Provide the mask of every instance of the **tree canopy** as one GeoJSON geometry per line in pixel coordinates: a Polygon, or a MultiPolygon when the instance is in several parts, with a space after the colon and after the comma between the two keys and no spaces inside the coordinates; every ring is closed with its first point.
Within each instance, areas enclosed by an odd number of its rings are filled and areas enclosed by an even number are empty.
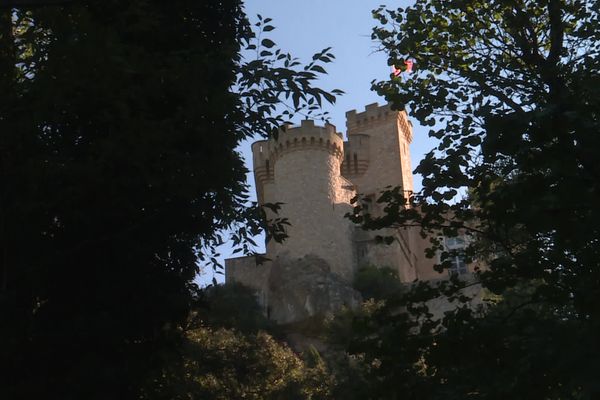
{"type": "Polygon", "coordinates": [[[308,364],[256,328],[263,324],[249,293],[214,290],[212,313],[205,316],[205,325],[190,327],[190,314],[200,298],[193,280],[200,262],[217,263],[209,251],[223,240],[218,230],[232,228],[234,244],[251,253],[251,236],[266,226],[259,211],[247,203],[245,169],[235,146],[255,134],[265,136],[296,112],[317,113],[323,101],[333,102],[338,91],[326,92],[313,84],[333,55],[325,48],[305,66],[270,40],[271,19],[259,16],[255,35],[238,0],[211,2],[135,0],[35,1],[0,2],[0,29],[0,316],[1,360],[12,368],[2,374],[3,393],[9,398],[173,398],[190,396],[267,398],[588,399],[598,393],[600,362],[600,253],[599,172],[594,153],[599,147],[599,9],[592,0],[419,0],[406,9],[379,8],[373,12],[379,23],[372,34],[395,66],[414,60],[413,71],[373,85],[398,109],[405,108],[441,142],[416,169],[423,177],[423,190],[406,201],[398,188],[382,193],[386,214],[378,218],[359,213],[353,218],[374,229],[419,224],[432,239],[431,255],[441,247],[436,235],[470,235],[467,257],[486,266],[473,277],[484,288],[487,302],[475,309],[461,291],[469,282],[454,278],[437,286],[417,281],[410,290],[392,284],[390,271],[364,270],[363,292],[371,298],[361,310],[346,312],[332,322],[332,339],[349,358],[333,385],[319,358],[308,364]],[[452,299],[457,307],[438,320],[428,311],[427,300],[441,297],[452,299]],[[242,300],[247,319],[231,320],[242,300]]]}
{"type": "MultiPolygon", "coordinates": [[[[530,1],[526,0],[419,0],[405,9],[378,8],[373,14],[379,23],[372,35],[389,55],[389,64],[399,66],[409,59],[414,61],[413,73],[374,84],[374,88],[398,109],[406,108],[421,124],[431,126],[430,135],[439,139],[439,146],[428,154],[415,170],[423,176],[423,190],[411,197],[412,207],[406,210],[402,191],[392,190],[381,195],[388,214],[381,218],[354,217],[372,228],[420,224],[432,238],[432,251],[442,248],[436,236],[470,235],[469,258],[487,265],[474,277],[494,297],[484,314],[467,306],[453,291],[466,285],[458,279],[433,290],[420,285],[422,297],[405,297],[404,305],[420,305],[426,297],[453,296],[459,303],[456,310],[437,322],[423,324],[420,337],[402,342],[401,336],[411,332],[391,309],[369,321],[367,354],[385,356],[381,349],[389,345],[423,367],[417,371],[404,369],[405,364],[372,370],[377,378],[410,382],[403,394],[411,398],[493,398],[586,399],[598,392],[600,318],[597,305],[600,298],[600,211],[599,172],[594,153],[600,146],[598,89],[600,40],[598,5],[595,1],[561,0],[530,1]]],[[[427,309],[415,308],[416,314],[427,318],[427,309]]]]}
{"type": "Polygon", "coordinates": [[[13,8],[0,8],[0,267],[1,358],[12,370],[2,374],[3,393],[12,398],[57,397],[66,398],[133,398],[151,370],[160,370],[166,351],[176,351],[197,289],[194,282],[200,260],[210,261],[210,248],[222,241],[218,230],[238,225],[237,244],[250,251],[247,239],[262,228],[257,212],[247,203],[246,170],[236,146],[252,135],[266,135],[290,115],[301,110],[314,112],[323,99],[332,102],[335,96],[314,86],[314,80],[332,56],[326,49],[305,65],[277,48],[265,34],[274,27],[260,16],[261,38],[253,32],[239,0],[212,2],[135,0],[127,2],[91,0],[71,2],[12,2],[13,8]],[[293,104],[282,114],[279,108],[287,96],[293,104]],[[251,59],[241,56],[246,48],[257,52],[251,59]]]}

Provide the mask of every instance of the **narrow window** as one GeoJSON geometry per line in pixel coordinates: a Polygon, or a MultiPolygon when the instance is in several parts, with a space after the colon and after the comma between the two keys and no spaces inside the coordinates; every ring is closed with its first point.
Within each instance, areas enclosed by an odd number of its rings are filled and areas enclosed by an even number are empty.
{"type": "Polygon", "coordinates": [[[354,170],[355,174],[358,174],[358,162],[357,155],[355,152],[353,156],[354,162],[354,170]]]}
{"type": "Polygon", "coordinates": [[[445,250],[451,254],[448,259],[450,262],[450,266],[448,271],[449,275],[462,275],[468,273],[467,265],[465,259],[465,255],[464,251],[466,246],[466,240],[462,237],[444,237],[444,244],[445,250]]]}
{"type": "Polygon", "coordinates": [[[460,251],[450,257],[451,265],[449,268],[449,275],[462,275],[468,272],[465,260],[464,252],[460,251]]]}

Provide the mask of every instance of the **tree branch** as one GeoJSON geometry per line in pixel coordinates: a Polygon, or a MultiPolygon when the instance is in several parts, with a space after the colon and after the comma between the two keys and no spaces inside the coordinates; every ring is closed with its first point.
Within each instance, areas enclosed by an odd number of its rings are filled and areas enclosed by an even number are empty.
{"type": "Polygon", "coordinates": [[[561,4],[560,0],[548,0],[548,9],[550,25],[550,35],[551,45],[547,61],[549,65],[555,64],[559,61],[563,46],[564,32],[561,16],[561,4]]]}
{"type": "Polygon", "coordinates": [[[472,76],[474,82],[476,82],[480,87],[482,91],[494,96],[502,101],[516,112],[522,115],[526,115],[527,113],[522,107],[503,92],[492,87],[488,85],[485,81],[485,77],[474,74],[472,76]]]}

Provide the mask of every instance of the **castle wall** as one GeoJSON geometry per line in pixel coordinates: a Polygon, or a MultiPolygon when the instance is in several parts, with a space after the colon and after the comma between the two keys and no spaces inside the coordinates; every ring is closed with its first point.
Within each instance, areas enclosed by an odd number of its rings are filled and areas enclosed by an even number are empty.
{"type": "Polygon", "coordinates": [[[335,272],[351,280],[354,270],[361,265],[369,264],[392,267],[397,270],[401,279],[406,282],[416,279],[418,260],[414,250],[421,245],[415,238],[419,232],[389,229],[361,234],[359,239],[348,220],[343,216],[351,210],[350,202],[356,191],[373,199],[369,212],[376,215],[382,212],[382,205],[374,203],[380,192],[388,186],[400,186],[408,192],[413,189],[410,155],[408,147],[412,139],[412,129],[405,112],[392,111],[388,105],[379,106],[375,103],[367,106],[363,112],[350,111],[346,113],[348,141],[344,142],[333,126],[328,124],[324,127],[315,126],[313,121],[304,120],[300,127],[284,126],[278,133],[278,137],[256,142],[252,146],[254,167],[259,202],[284,202],[278,216],[288,218],[292,224],[287,230],[289,238],[282,244],[272,242],[267,245],[267,253],[271,258],[281,255],[298,258],[308,254],[314,254],[325,259],[335,272]],[[394,243],[388,246],[375,243],[375,235],[396,237],[394,243]]]}
{"type": "Polygon", "coordinates": [[[333,125],[322,127],[315,126],[313,121],[303,121],[302,125],[279,133],[279,137],[271,142],[271,158],[274,168],[274,200],[283,204],[278,216],[288,218],[291,225],[286,229],[288,237],[283,244],[272,243],[268,249],[269,257],[284,256],[294,260],[309,254],[315,255],[327,261],[333,271],[348,280],[352,277],[353,267],[352,262],[351,223],[342,216],[351,210],[349,202],[354,193],[350,184],[339,175],[343,146],[343,141],[333,125]]]}
{"type": "MultiPolygon", "coordinates": [[[[375,216],[383,214],[383,205],[376,203],[379,193],[389,187],[401,186],[407,195],[413,190],[412,173],[410,159],[409,145],[412,140],[412,128],[405,112],[394,111],[387,105],[380,106],[376,103],[365,106],[365,111],[357,113],[355,109],[346,113],[348,141],[345,145],[345,154],[341,172],[356,185],[356,191],[372,200],[367,204],[369,213],[375,216]]],[[[411,230],[384,229],[376,232],[370,232],[367,236],[363,235],[361,246],[365,255],[359,258],[359,266],[369,264],[379,266],[387,266],[397,270],[402,282],[409,282],[415,279],[417,275],[416,269],[419,262],[413,243],[418,232],[411,230]],[[394,242],[389,245],[377,244],[374,237],[378,236],[394,236],[394,242]]]]}
{"type": "MultiPolygon", "coordinates": [[[[363,265],[388,266],[396,270],[401,281],[446,279],[448,274],[439,274],[432,269],[437,260],[424,257],[430,241],[422,238],[418,227],[364,231],[350,222],[344,215],[352,210],[351,200],[358,192],[371,198],[368,212],[376,216],[383,214],[383,205],[375,203],[379,193],[389,187],[401,186],[407,196],[414,190],[409,148],[412,138],[412,127],[405,112],[392,111],[388,105],[379,106],[375,103],[367,106],[364,112],[350,111],[346,113],[348,141],[344,141],[333,125],[317,126],[310,120],[303,121],[299,127],[283,126],[276,137],[255,142],[252,146],[255,179],[259,203],[283,203],[277,215],[267,211],[268,217],[287,218],[291,225],[285,229],[289,237],[281,244],[273,241],[267,244],[266,256],[274,261],[257,267],[253,258],[244,257],[226,260],[227,282],[240,282],[255,289],[268,315],[282,321],[298,316],[301,309],[312,315],[313,305],[322,301],[340,304],[352,300],[352,294],[341,289],[341,282],[350,283],[357,268],[363,265]],[[313,273],[303,277],[290,270],[307,263],[313,263],[313,273]],[[377,244],[377,235],[394,237],[391,245],[377,244]],[[287,275],[290,280],[290,289],[279,290],[287,275]],[[307,286],[294,295],[291,289],[294,284],[307,286]],[[323,298],[313,299],[317,295],[312,288],[321,290],[323,298]],[[332,299],[338,297],[346,299],[335,303],[332,299]]],[[[443,305],[434,304],[434,308],[443,310],[443,305]]]]}

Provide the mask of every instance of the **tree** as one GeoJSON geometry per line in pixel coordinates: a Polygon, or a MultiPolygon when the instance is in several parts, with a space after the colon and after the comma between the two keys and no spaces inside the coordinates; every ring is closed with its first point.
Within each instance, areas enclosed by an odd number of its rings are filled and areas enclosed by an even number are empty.
{"type": "Polygon", "coordinates": [[[303,360],[284,344],[279,343],[265,332],[245,334],[229,329],[212,329],[204,327],[188,331],[185,343],[182,349],[183,357],[167,363],[165,369],[146,386],[142,394],[141,399],[184,399],[195,398],[224,400],[238,398],[284,400],[313,400],[329,398],[331,379],[323,362],[316,354],[310,356],[307,360],[303,360]]]}
{"type": "Polygon", "coordinates": [[[269,330],[272,326],[272,322],[267,319],[257,301],[255,290],[238,283],[228,283],[224,285],[211,286],[204,289],[198,299],[197,304],[193,309],[194,316],[192,326],[233,329],[243,333],[256,333],[262,330],[269,330]]]}
{"type": "MultiPolygon", "coordinates": [[[[268,38],[255,38],[239,1],[209,2],[135,0],[130,2],[90,1],[0,10],[0,261],[1,359],[12,369],[2,374],[3,392],[10,398],[58,397],[67,398],[133,398],[150,371],[162,369],[165,351],[176,354],[194,297],[199,258],[207,259],[210,248],[221,241],[218,230],[238,225],[238,244],[250,248],[245,240],[262,228],[256,211],[247,204],[245,168],[235,146],[253,134],[267,134],[288,116],[276,112],[287,94],[294,102],[293,111],[313,111],[322,98],[333,102],[334,96],[312,85],[320,67],[331,58],[324,51],[305,66],[276,48],[268,38]],[[240,53],[247,46],[260,47],[258,57],[248,62],[240,53]]],[[[274,28],[261,18],[264,32],[274,28]]]]}
{"type": "Polygon", "coordinates": [[[179,357],[165,352],[167,359],[162,368],[151,375],[143,386],[141,399],[186,399],[190,398],[225,399],[239,398],[260,399],[329,399],[333,380],[324,362],[315,350],[301,355],[294,353],[285,342],[277,340],[269,328],[274,328],[264,316],[253,291],[238,283],[208,287],[201,291],[186,326],[183,343],[179,348],[179,357]]]}
{"type": "Polygon", "coordinates": [[[353,282],[353,288],[357,290],[365,299],[373,299],[378,300],[387,299],[391,296],[394,296],[401,292],[402,286],[397,271],[389,267],[378,267],[371,265],[367,265],[357,269],[353,282]]]}
{"type": "MultiPolygon", "coordinates": [[[[420,224],[427,235],[437,231],[450,236],[463,232],[472,237],[467,256],[485,261],[487,268],[476,276],[485,288],[505,298],[483,318],[463,305],[439,322],[437,329],[427,324],[420,337],[431,337],[430,341],[415,343],[426,368],[405,378],[430,384],[422,394],[427,398],[587,398],[597,391],[600,351],[594,339],[600,336],[600,316],[596,305],[600,298],[600,257],[599,168],[593,157],[600,144],[598,113],[599,47],[599,16],[596,2],[572,0],[508,0],[488,1],[466,0],[418,0],[413,6],[399,10],[376,9],[373,14],[380,24],[373,33],[393,65],[403,65],[404,60],[413,59],[415,72],[373,86],[399,109],[407,106],[410,114],[422,124],[433,126],[429,134],[441,140],[415,170],[423,176],[423,190],[412,198],[413,208],[406,209],[400,190],[385,192],[380,199],[387,204],[387,216],[366,220],[371,228],[420,224]]],[[[431,296],[447,295],[448,283],[441,291],[431,291],[431,296]]],[[[433,238],[432,251],[440,248],[440,243],[433,238]]],[[[394,372],[382,369],[380,373],[390,377],[394,372]]]]}

